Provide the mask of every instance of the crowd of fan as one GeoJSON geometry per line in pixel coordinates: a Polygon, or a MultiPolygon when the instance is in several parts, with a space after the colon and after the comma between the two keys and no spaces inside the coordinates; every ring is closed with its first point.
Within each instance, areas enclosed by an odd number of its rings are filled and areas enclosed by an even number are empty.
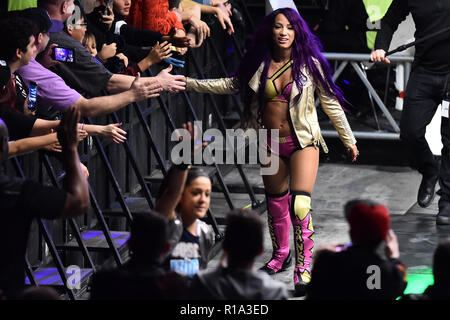
{"type": "MultiPolygon", "coordinates": [[[[118,123],[100,126],[79,123],[81,116],[91,117],[114,112],[132,102],[157,97],[162,90],[174,93],[184,90],[184,77],[170,74],[171,68],[183,68],[183,56],[190,47],[199,47],[210,34],[209,26],[201,20],[201,14],[214,14],[228,34],[234,32],[230,18],[231,6],[224,0],[183,1],[151,0],[134,1],[124,0],[105,1],[86,16],[81,4],[70,0],[37,0],[38,7],[8,13],[1,17],[0,32],[0,161],[2,166],[9,157],[44,148],[49,151],[59,153],[66,173],[63,189],[45,187],[32,181],[11,178],[0,168],[0,224],[6,227],[0,235],[2,258],[0,262],[0,297],[7,299],[57,299],[59,295],[47,288],[24,288],[24,259],[32,218],[63,219],[85,214],[89,206],[88,169],[80,162],[77,149],[78,143],[88,135],[101,135],[117,143],[123,142],[127,136],[118,123]],[[154,77],[142,77],[141,73],[158,62],[170,65],[154,77]]],[[[222,243],[223,255],[217,268],[206,270],[214,246],[215,236],[210,226],[202,221],[209,207],[212,189],[210,179],[203,169],[182,164],[172,166],[162,184],[154,211],[136,215],[131,226],[130,250],[131,258],[123,267],[96,272],[91,283],[91,299],[229,299],[280,300],[290,298],[285,284],[254,268],[257,257],[263,252],[264,224],[256,213],[250,210],[235,210],[228,214],[226,232],[222,243]]],[[[405,266],[400,262],[397,239],[390,228],[389,214],[385,206],[366,200],[350,201],[345,208],[345,215],[350,227],[351,245],[326,245],[316,253],[311,281],[307,291],[307,299],[394,299],[402,295],[407,283],[405,266]],[[378,265],[381,271],[380,289],[372,291],[367,285],[367,266],[378,265]],[[382,245],[386,246],[386,257],[381,257],[378,252],[382,245]]],[[[437,248],[434,259],[435,284],[422,295],[404,297],[410,299],[450,299],[450,242],[444,242],[437,248]]],[[[184,127],[195,140],[195,130],[188,122],[184,127]]]]}

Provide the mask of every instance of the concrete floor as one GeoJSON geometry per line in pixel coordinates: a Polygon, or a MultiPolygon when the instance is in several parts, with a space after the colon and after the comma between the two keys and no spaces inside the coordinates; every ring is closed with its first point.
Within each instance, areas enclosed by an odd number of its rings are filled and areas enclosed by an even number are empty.
{"type": "MultiPolygon", "coordinates": [[[[421,180],[420,174],[406,167],[396,166],[397,167],[348,164],[325,163],[320,166],[315,188],[312,197],[313,219],[315,233],[316,249],[325,243],[333,242],[344,243],[349,242],[348,227],[343,215],[343,206],[349,200],[356,198],[369,198],[380,202],[386,205],[390,210],[392,228],[398,237],[401,251],[401,259],[407,267],[409,272],[431,266],[433,252],[439,239],[450,235],[450,227],[436,228],[435,217],[437,213],[437,196],[430,208],[424,209],[416,205],[417,190],[421,180]]],[[[256,261],[255,267],[259,268],[270,259],[272,252],[270,236],[266,227],[265,242],[265,251],[256,261]]],[[[292,266],[287,271],[274,275],[273,277],[287,284],[288,288],[293,292],[292,266]]],[[[262,180],[257,167],[248,167],[246,172],[253,185],[262,186],[262,180]]],[[[240,206],[249,203],[248,196],[243,194],[232,194],[233,199],[240,206]]],[[[226,211],[218,202],[213,200],[217,215],[226,211]]],[[[208,268],[216,268],[220,257],[220,253],[209,264],[208,268]]],[[[267,223],[267,214],[263,212],[262,217],[267,223]]],[[[258,199],[263,198],[263,194],[259,194],[258,199]]],[[[292,246],[292,229],[291,232],[291,248],[292,246]]]]}

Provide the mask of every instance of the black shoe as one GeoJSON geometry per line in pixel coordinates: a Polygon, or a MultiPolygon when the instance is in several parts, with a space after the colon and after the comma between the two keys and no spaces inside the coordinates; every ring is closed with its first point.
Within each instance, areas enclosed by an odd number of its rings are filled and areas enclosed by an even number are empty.
{"type": "Polygon", "coordinates": [[[300,280],[295,286],[294,298],[295,297],[302,297],[306,295],[306,291],[307,283],[302,280],[300,280]]]}
{"type": "Polygon", "coordinates": [[[424,175],[421,182],[418,193],[417,201],[419,205],[420,206],[424,208],[429,207],[432,202],[434,198],[435,194],[435,189],[436,183],[438,179],[438,175],[427,177],[424,175]]]}
{"type": "Polygon", "coordinates": [[[446,205],[439,208],[439,211],[436,217],[436,224],[441,225],[450,225],[450,204],[448,205],[446,205]]]}
{"type": "Polygon", "coordinates": [[[264,271],[268,274],[271,275],[284,271],[291,265],[292,259],[291,251],[289,251],[289,253],[282,265],[281,269],[275,272],[274,270],[268,267],[268,263],[267,263],[262,267],[258,270],[264,271]]]}

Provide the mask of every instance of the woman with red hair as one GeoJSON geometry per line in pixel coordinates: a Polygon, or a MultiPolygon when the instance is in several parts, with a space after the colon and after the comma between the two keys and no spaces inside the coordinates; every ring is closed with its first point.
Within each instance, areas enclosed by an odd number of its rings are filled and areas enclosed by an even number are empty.
{"type": "MultiPolygon", "coordinates": [[[[178,19],[174,12],[169,11],[169,4],[168,0],[133,0],[131,4],[130,12],[127,19],[127,22],[135,27],[156,31],[157,31],[163,34],[169,34],[174,28],[176,31],[176,35],[185,36],[186,33],[182,23],[178,19]]],[[[121,0],[124,1],[132,1],[130,0],[121,0]]]]}

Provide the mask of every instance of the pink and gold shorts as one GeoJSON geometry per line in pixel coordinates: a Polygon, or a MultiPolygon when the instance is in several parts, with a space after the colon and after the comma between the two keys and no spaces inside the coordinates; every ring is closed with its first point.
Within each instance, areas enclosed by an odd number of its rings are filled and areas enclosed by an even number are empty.
{"type": "MultiPolygon", "coordinates": [[[[298,142],[297,137],[294,135],[283,137],[279,137],[277,141],[272,138],[268,135],[266,144],[268,153],[277,155],[284,158],[289,158],[295,151],[303,149],[298,142]],[[272,147],[274,143],[278,143],[279,149],[277,153],[275,153],[272,147]]],[[[304,148],[311,147],[315,147],[315,144],[310,144],[304,148]]]]}

